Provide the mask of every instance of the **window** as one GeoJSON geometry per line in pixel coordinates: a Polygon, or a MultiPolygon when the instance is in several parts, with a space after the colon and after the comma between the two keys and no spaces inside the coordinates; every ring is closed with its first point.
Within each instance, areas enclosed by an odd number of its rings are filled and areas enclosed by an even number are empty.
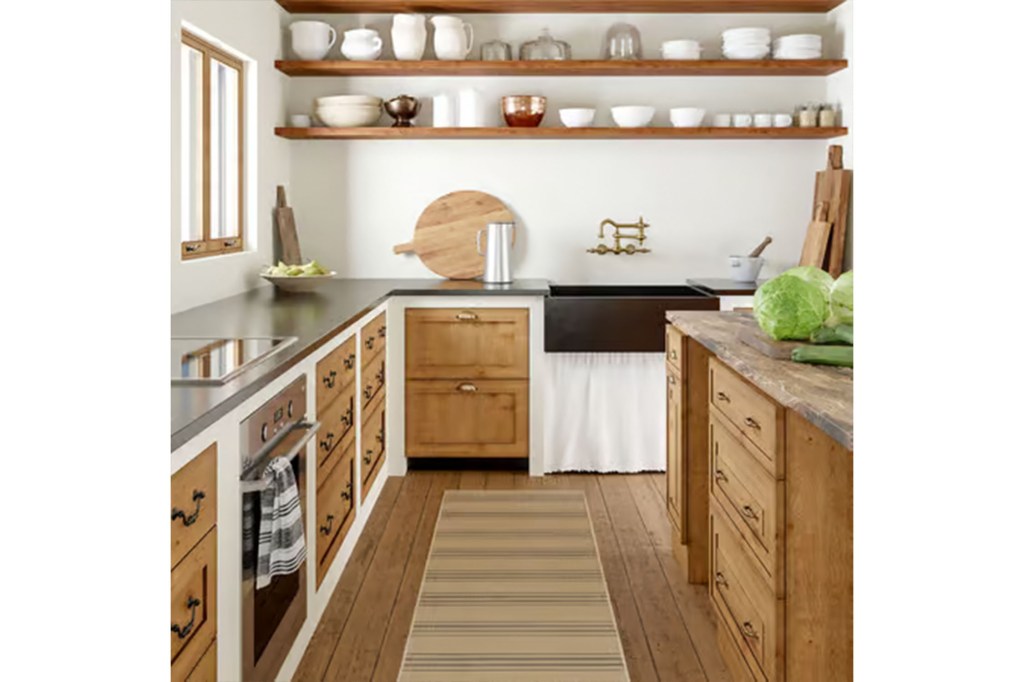
{"type": "Polygon", "coordinates": [[[241,251],[243,247],[244,199],[244,70],[242,61],[192,34],[182,29],[181,42],[181,82],[182,196],[181,259],[190,259],[241,251]]]}

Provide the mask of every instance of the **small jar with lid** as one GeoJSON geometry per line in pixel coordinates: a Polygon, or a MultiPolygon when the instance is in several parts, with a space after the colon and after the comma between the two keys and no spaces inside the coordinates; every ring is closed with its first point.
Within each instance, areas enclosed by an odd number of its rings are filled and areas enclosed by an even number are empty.
{"type": "Polygon", "coordinates": [[[837,113],[831,104],[824,104],[821,108],[818,114],[818,125],[821,127],[835,127],[837,120],[837,113]]]}
{"type": "Polygon", "coordinates": [[[798,127],[808,128],[817,126],[818,116],[818,105],[810,103],[798,107],[796,111],[796,122],[798,127]]]}
{"type": "Polygon", "coordinates": [[[520,60],[562,61],[571,59],[571,48],[567,42],[554,39],[546,27],[537,39],[524,43],[520,48],[520,60]]]}

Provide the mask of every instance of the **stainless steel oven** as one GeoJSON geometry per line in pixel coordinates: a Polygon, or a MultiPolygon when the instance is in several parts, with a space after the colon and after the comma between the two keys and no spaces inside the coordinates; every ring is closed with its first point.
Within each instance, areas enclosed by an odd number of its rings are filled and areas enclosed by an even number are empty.
{"type": "MultiPolygon", "coordinates": [[[[256,589],[256,571],[261,513],[261,493],[268,486],[262,475],[269,461],[282,456],[290,460],[298,486],[300,505],[306,503],[306,447],[317,431],[318,424],[306,422],[306,378],[304,374],[255,411],[241,423],[242,585],[242,682],[266,682],[274,679],[297,636],[306,617],[306,561],[292,574],[275,576],[267,586],[256,589]]],[[[307,522],[303,508],[303,530],[307,522]]]]}

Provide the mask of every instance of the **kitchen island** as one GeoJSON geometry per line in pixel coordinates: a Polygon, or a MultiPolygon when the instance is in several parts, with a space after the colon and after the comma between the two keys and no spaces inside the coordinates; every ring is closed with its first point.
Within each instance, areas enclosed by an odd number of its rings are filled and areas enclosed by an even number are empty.
{"type": "Polygon", "coordinates": [[[852,680],[852,630],[853,370],[805,365],[767,357],[740,341],[740,332],[757,326],[748,313],[668,312],[666,328],[667,448],[667,508],[676,532],[675,552],[692,583],[707,583],[718,622],[718,645],[735,679],[787,681],[852,680]]]}

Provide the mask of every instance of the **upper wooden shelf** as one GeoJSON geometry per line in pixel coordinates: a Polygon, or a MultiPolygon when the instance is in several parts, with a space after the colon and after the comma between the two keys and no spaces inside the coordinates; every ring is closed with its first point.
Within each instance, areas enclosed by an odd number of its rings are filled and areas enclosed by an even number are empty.
{"type": "Polygon", "coordinates": [[[279,60],[274,63],[277,69],[290,76],[336,77],[341,76],[826,76],[847,68],[847,60],[701,60],[673,61],[665,60],[631,61],[589,60],[555,61],[354,61],[341,60],[298,61],[279,60]]]}
{"type": "Polygon", "coordinates": [[[842,4],[844,0],[582,0],[277,0],[283,8],[292,13],[568,13],[824,13],[842,4]]]}
{"type": "Polygon", "coordinates": [[[847,129],[843,127],[827,128],[755,128],[717,128],[713,127],[687,128],[657,127],[627,128],[592,127],[588,128],[543,127],[532,128],[520,127],[446,128],[418,127],[397,128],[389,127],[338,128],[320,127],[301,128],[277,127],[274,133],[281,137],[298,140],[326,140],[447,139],[743,139],[828,139],[847,135],[847,129]]]}

